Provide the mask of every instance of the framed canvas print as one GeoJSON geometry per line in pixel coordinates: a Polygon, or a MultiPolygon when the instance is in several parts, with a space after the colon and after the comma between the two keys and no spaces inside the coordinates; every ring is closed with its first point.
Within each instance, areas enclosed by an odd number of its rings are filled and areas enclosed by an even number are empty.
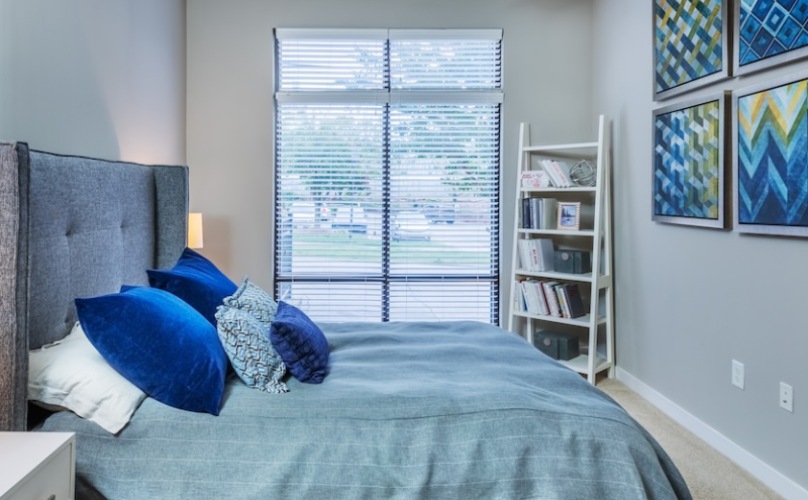
{"type": "Polygon", "coordinates": [[[580,226],[580,220],[581,202],[557,202],[557,228],[565,230],[578,230],[580,226]]]}
{"type": "Polygon", "coordinates": [[[735,0],[734,19],[738,19],[738,27],[734,32],[734,74],[741,75],[765,69],[775,65],[785,64],[808,56],[808,2],[801,0],[735,0]]]}
{"type": "Polygon", "coordinates": [[[733,92],[733,176],[735,191],[733,207],[735,228],[740,232],[808,237],[808,117],[808,71],[797,75],[733,92]]]}
{"type": "Polygon", "coordinates": [[[725,229],[725,164],[726,144],[724,132],[728,93],[715,94],[666,106],[653,111],[653,154],[652,191],[653,221],[725,229]]]}
{"type": "Polygon", "coordinates": [[[654,0],[653,9],[654,71],[654,100],[661,100],[729,77],[730,70],[728,40],[729,18],[727,5],[730,0],[654,0]]]}

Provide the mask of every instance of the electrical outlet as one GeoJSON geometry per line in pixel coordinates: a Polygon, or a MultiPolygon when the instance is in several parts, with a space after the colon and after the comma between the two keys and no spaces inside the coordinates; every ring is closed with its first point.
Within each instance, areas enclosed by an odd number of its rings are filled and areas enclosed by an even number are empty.
{"type": "Polygon", "coordinates": [[[733,359],[732,362],[732,374],[731,378],[732,384],[740,389],[744,389],[745,381],[744,368],[744,364],[738,361],[733,359]]]}
{"type": "Polygon", "coordinates": [[[779,401],[780,407],[790,412],[793,412],[793,387],[787,383],[780,381],[780,394],[779,401]]]}

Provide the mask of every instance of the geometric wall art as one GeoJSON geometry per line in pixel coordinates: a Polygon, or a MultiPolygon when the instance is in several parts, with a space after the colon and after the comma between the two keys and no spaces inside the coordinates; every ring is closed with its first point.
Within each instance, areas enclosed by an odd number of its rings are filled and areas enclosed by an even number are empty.
{"type": "Polygon", "coordinates": [[[733,120],[734,138],[733,178],[735,187],[734,220],[738,232],[801,236],[808,236],[808,80],[803,76],[780,79],[776,82],[738,90],[733,93],[733,120]]]}
{"type": "Polygon", "coordinates": [[[735,56],[734,61],[734,74],[740,75],[796,60],[808,56],[808,1],[802,0],[737,0],[735,7],[735,19],[739,19],[734,35],[735,56]]]}
{"type": "Polygon", "coordinates": [[[728,0],[654,0],[654,17],[653,21],[654,39],[654,100],[664,99],[728,77],[730,69],[728,43],[728,0]]]}
{"type": "Polygon", "coordinates": [[[652,187],[653,221],[716,228],[725,228],[725,209],[726,205],[725,188],[725,160],[726,143],[724,134],[727,100],[727,93],[722,93],[667,106],[653,111],[653,125],[654,129],[652,187]]]}

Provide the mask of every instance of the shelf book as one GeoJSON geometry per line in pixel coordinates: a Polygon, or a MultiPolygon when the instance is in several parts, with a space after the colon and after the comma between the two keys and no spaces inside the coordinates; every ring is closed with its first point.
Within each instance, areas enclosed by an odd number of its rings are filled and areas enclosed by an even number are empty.
{"type": "Polygon", "coordinates": [[[560,306],[555,291],[555,287],[559,283],[556,281],[543,281],[541,284],[543,293],[548,305],[549,313],[551,316],[558,317],[562,317],[560,306]]]}
{"type": "Polygon", "coordinates": [[[540,315],[571,319],[585,316],[587,313],[578,284],[546,280],[526,279],[518,282],[516,292],[521,311],[535,315],[540,315]]]}
{"type": "Polygon", "coordinates": [[[522,199],[522,217],[520,227],[524,229],[552,229],[556,227],[557,213],[557,202],[554,198],[534,197],[527,197],[522,199]]]}
{"type": "Polygon", "coordinates": [[[549,176],[545,170],[530,170],[522,172],[520,179],[521,179],[520,185],[522,189],[538,189],[550,187],[552,184],[549,176]]]}
{"type": "Polygon", "coordinates": [[[542,238],[534,239],[522,239],[518,240],[517,244],[519,248],[519,258],[520,268],[532,272],[545,272],[553,270],[555,261],[553,243],[552,239],[542,238]]]}
{"type": "Polygon", "coordinates": [[[568,188],[574,186],[570,177],[570,170],[568,165],[563,161],[548,159],[540,159],[539,163],[548,176],[553,186],[560,188],[568,188]]]}
{"type": "Polygon", "coordinates": [[[556,288],[559,294],[559,300],[562,304],[563,308],[566,313],[565,317],[572,318],[580,317],[586,315],[586,309],[584,305],[579,286],[577,283],[566,283],[556,288]]]}

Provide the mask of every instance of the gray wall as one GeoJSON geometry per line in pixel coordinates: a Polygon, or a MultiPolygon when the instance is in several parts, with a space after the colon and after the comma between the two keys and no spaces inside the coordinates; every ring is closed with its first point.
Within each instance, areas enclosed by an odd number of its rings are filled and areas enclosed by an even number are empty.
{"type": "Polygon", "coordinates": [[[0,0],[0,140],[28,142],[35,149],[152,163],[185,163],[185,1],[179,0],[0,0]]]}
{"type": "MultiPolygon", "coordinates": [[[[615,159],[614,164],[617,359],[620,368],[803,487],[808,488],[808,333],[805,325],[808,240],[742,235],[735,232],[659,224],[651,221],[650,169],[652,132],[652,2],[633,0],[596,0],[595,5],[595,108],[614,118],[615,159]],[[794,386],[794,414],[778,407],[778,387],[781,380],[794,386]],[[746,388],[741,391],[730,384],[732,358],[745,363],[746,388]]],[[[804,62],[794,67],[717,84],[696,94],[743,87],[805,67],[804,62]]]]}
{"type": "Polygon", "coordinates": [[[188,2],[187,28],[188,32],[187,155],[192,172],[191,207],[205,214],[205,253],[236,280],[245,274],[265,288],[271,286],[272,266],[272,204],[274,60],[272,30],[276,27],[504,28],[504,137],[503,272],[510,271],[512,208],[514,194],[518,122],[531,122],[535,136],[546,142],[590,140],[595,126],[591,111],[591,30],[592,0],[496,0],[413,0],[403,1],[381,0],[242,0],[223,2],[219,0],[193,0],[188,2]]]}

